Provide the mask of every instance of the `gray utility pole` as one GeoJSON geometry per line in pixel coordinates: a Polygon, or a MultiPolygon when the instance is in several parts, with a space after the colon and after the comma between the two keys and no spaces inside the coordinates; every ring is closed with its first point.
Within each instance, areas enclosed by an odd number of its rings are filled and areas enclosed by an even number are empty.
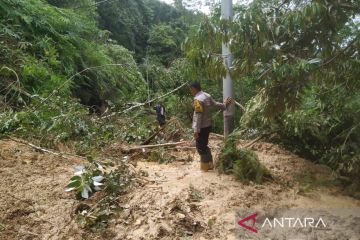
{"type": "Polygon", "coordinates": [[[150,99],[150,83],[148,77],[148,75],[149,61],[147,53],[146,56],[144,60],[145,60],[144,62],[146,69],[146,80],[148,89],[146,90],[148,90],[148,94],[147,101],[151,100],[150,99]]]}
{"type": "MultiPolygon", "coordinates": [[[[232,67],[232,56],[229,47],[228,43],[222,42],[222,54],[224,59],[224,63],[227,70],[226,76],[223,80],[223,96],[225,100],[228,96],[229,97],[233,98],[233,82],[230,75],[230,70],[232,67]]],[[[224,110],[224,134],[225,138],[234,130],[235,126],[235,111],[234,104],[233,102],[225,112],[224,110]]],[[[233,13],[232,0],[222,0],[221,5],[221,19],[232,19],[233,13]]]]}

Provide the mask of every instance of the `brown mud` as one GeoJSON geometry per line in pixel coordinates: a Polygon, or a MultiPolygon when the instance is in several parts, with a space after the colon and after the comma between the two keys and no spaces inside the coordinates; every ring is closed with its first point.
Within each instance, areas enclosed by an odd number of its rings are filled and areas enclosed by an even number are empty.
{"type": "MultiPolygon", "coordinates": [[[[64,191],[66,185],[73,172],[73,167],[83,163],[82,159],[71,157],[66,159],[46,153],[39,152],[26,145],[7,140],[0,140],[0,239],[152,239],[230,239],[236,239],[235,211],[245,208],[349,208],[360,207],[360,201],[345,195],[340,187],[335,184],[329,167],[314,164],[291,153],[276,145],[264,142],[257,142],[251,148],[257,152],[260,160],[271,172],[273,179],[260,185],[250,183],[246,185],[236,180],[233,176],[221,175],[214,171],[204,173],[199,170],[198,156],[193,149],[185,149],[173,150],[172,154],[186,160],[162,164],[147,161],[138,156],[134,161],[136,169],[146,171],[150,182],[141,187],[132,190],[122,198],[120,204],[124,209],[116,218],[111,221],[107,229],[98,233],[92,233],[79,227],[74,218],[74,210],[79,203],[72,194],[64,191]]],[[[217,138],[211,138],[211,146],[216,159],[221,141],[217,138]]],[[[245,140],[238,145],[246,144],[245,140]]]]}

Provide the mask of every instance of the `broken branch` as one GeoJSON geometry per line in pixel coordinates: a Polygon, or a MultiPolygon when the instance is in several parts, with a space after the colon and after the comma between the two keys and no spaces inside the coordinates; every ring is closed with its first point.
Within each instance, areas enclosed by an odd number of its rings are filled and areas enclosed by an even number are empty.
{"type": "Polygon", "coordinates": [[[245,107],[241,104],[235,100],[234,101],[235,105],[236,105],[242,109],[244,111],[246,111],[245,107]]]}
{"type": "Polygon", "coordinates": [[[186,82],[181,85],[167,93],[153,99],[146,101],[147,102],[137,104],[126,109],[120,112],[115,112],[109,115],[101,117],[102,118],[108,118],[116,115],[119,114],[128,112],[134,109],[139,107],[144,106],[162,98],[163,98],[179,90],[188,84],[188,82],[186,82]]]}
{"type": "Polygon", "coordinates": [[[244,145],[243,148],[247,148],[251,146],[255,143],[263,138],[265,136],[261,136],[255,139],[249,143],[244,145]]]}
{"type": "Polygon", "coordinates": [[[37,146],[29,142],[22,140],[11,137],[8,137],[8,139],[22,144],[27,145],[41,152],[48,153],[57,156],[62,157],[68,159],[67,155],[68,156],[70,156],[85,159],[85,157],[80,156],[67,153],[61,152],[57,152],[47,149],[37,146]]]}
{"type": "Polygon", "coordinates": [[[223,135],[211,132],[210,135],[221,138],[225,138],[224,137],[223,135]]]}
{"type": "Polygon", "coordinates": [[[125,152],[131,152],[137,150],[145,149],[146,148],[150,148],[165,147],[181,145],[186,143],[190,143],[187,141],[180,141],[182,142],[166,143],[162,144],[148,145],[144,145],[140,146],[132,147],[128,149],[124,149],[125,152]]]}

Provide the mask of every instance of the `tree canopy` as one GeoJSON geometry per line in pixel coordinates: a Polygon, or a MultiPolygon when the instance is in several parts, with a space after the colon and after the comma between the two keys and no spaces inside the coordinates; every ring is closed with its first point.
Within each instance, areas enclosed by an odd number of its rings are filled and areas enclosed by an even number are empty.
{"type": "Polygon", "coordinates": [[[243,99],[248,102],[247,110],[241,121],[241,126],[264,130],[269,133],[276,133],[288,145],[294,145],[297,150],[317,160],[326,162],[345,171],[354,170],[354,166],[359,164],[359,151],[360,127],[357,122],[360,106],[359,96],[360,90],[359,73],[360,25],[359,20],[360,6],[358,1],[270,1],[256,0],[248,5],[238,5],[235,9],[234,18],[230,21],[220,20],[219,9],[215,10],[210,18],[201,23],[199,30],[186,41],[186,55],[193,64],[195,72],[199,70],[210,78],[221,79],[226,72],[223,63],[220,46],[222,42],[228,42],[233,53],[234,65],[231,73],[235,81],[242,81],[248,88],[244,92],[256,92],[252,99],[243,99]]]}

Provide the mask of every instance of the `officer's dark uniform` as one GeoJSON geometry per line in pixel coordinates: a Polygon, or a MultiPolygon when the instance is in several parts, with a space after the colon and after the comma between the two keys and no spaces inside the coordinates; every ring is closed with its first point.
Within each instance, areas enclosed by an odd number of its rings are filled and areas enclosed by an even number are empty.
{"type": "Polygon", "coordinates": [[[161,126],[165,125],[166,121],[165,114],[165,108],[162,104],[158,104],[153,108],[156,110],[157,118],[158,121],[160,126],[161,126]]]}
{"type": "Polygon", "coordinates": [[[196,141],[196,147],[198,152],[200,156],[201,162],[204,163],[212,164],[213,159],[212,158],[211,152],[208,146],[208,141],[211,130],[211,126],[212,120],[210,114],[210,107],[216,107],[222,110],[226,110],[226,105],[222,103],[214,101],[214,99],[207,93],[200,91],[195,95],[193,104],[194,110],[193,121],[192,125],[193,131],[199,133],[199,137],[196,141]]]}

